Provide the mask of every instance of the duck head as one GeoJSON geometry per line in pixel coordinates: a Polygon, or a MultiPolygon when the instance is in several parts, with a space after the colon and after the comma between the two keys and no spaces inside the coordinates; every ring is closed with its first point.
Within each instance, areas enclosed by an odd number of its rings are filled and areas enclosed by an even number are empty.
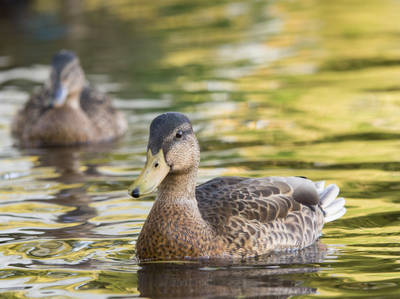
{"type": "Polygon", "coordinates": [[[65,105],[69,105],[73,107],[79,107],[79,102],[80,94],[85,84],[85,75],[80,65],[78,57],[73,52],[66,50],[62,50],[53,56],[52,65],[49,83],[50,91],[51,93],[50,106],[56,108],[61,107],[65,105]]]}
{"type": "Polygon", "coordinates": [[[132,196],[136,198],[153,192],[163,181],[169,175],[183,175],[197,170],[200,160],[200,152],[199,145],[193,131],[192,126],[189,120],[185,115],[175,112],[169,112],[156,117],[152,122],[150,126],[150,134],[147,149],[147,160],[144,168],[138,177],[130,187],[128,192],[132,196]]]}

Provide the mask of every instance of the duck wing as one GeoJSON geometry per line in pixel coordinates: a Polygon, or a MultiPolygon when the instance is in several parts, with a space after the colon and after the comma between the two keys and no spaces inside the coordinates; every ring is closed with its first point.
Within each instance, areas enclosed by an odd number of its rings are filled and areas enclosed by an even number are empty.
{"type": "Polygon", "coordinates": [[[319,201],[319,195],[315,184],[307,179],[295,177],[238,178],[234,177],[221,177],[209,181],[197,187],[196,196],[200,212],[203,218],[228,245],[231,254],[262,254],[272,250],[290,248],[299,248],[310,245],[320,236],[324,221],[322,209],[318,207],[319,201]]]}
{"type": "Polygon", "coordinates": [[[82,108],[97,130],[101,140],[109,140],[120,136],[124,134],[127,128],[127,123],[124,115],[115,109],[112,105],[110,97],[90,86],[86,86],[82,91],[80,101],[82,108]]]}
{"type": "Polygon", "coordinates": [[[34,127],[34,125],[40,118],[49,108],[50,91],[44,86],[41,86],[34,92],[26,103],[23,108],[18,111],[13,120],[11,128],[11,131],[14,136],[21,137],[26,133],[25,131],[30,129],[34,127]]]}
{"type": "Polygon", "coordinates": [[[219,177],[211,180],[201,185],[196,188],[196,196],[201,213],[203,217],[208,218],[213,215],[220,217],[239,216],[249,220],[254,219],[264,222],[272,221],[278,218],[283,218],[287,216],[289,212],[299,210],[301,205],[307,206],[313,209],[319,202],[319,196],[316,188],[313,182],[307,179],[295,177],[273,177],[257,178],[227,177],[219,177]]]}

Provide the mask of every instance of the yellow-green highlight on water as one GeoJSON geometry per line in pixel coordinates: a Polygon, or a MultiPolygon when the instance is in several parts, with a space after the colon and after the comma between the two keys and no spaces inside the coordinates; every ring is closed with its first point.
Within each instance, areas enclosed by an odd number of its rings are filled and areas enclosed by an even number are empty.
{"type": "Polygon", "coordinates": [[[0,149],[0,288],[2,295],[16,298],[37,297],[105,298],[123,296],[162,297],[238,297],[295,296],[329,298],[342,297],[364,297],[396,298],[400,283],[398,272],[400,256],[398,251],[400,208],[399,192],[400,148],[400,91],[399,2],[389,0],[289,1],[97,1],[64,1],[34,0],[2,3],[0,9],[0,149]],[[188,115],[193,122],[202,150],[199,183],[220,175],[260,176],[279,175],[299,175],[338,184],[347,203],[347,214],[337,221],[327,224],[320,242],[306,251],[285,256],[274,256],[238,265],[214,264],[150,264],[139,267],[134,259],[136,238],[153,203],[153,196],[135,201],[128,197],[127,189],[144,163],[149,123],[154,116],[165,111],[179,111],[188,115]],[[33,90],[46,79],[50,57],[61,48],[74,49],[78,54],[91,82],[114,97],[116,105],[128,115],[130,131],[119,143],[90,148],[33,150],[15,148],[9,133],[12,116],[33,90]]]}

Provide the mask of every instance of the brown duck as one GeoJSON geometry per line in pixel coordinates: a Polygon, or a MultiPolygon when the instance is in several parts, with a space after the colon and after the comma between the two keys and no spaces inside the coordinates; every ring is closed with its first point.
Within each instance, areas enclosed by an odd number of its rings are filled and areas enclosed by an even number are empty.
{"type": "Polygon", "coordinates": [[[87,85],[83,71],[76,55],[70,51],[62,50],[53,57],[49,80],[33,95],[15,117],[12,126],[12,133],[19,141],[19,145],[27,147],[62,146],[95,143],[112,140],[123,135],[127,128],[127,123],[124,115],[114,109],[110,99],[104,94],[87,85]]]}
{"type": "Polygon", "coordinates": [[[189,120],[185,115],[178,113],[165,113],[155,118],[151,123],[145,168],[129,189],[129,193],[136,198],[150,193],[158,187],[157,197],[138,238],[136,248],[137,257],[141,260],[158,260],[210,258],[245,258],[266,254],[272,251],[283,251],[303,248],[309,246],[320,237],[324,223],[335,220],[345,214],[344,198],[337,198],[339,190],[335,184],[324,188],[324,182],[315,183],[307,179],[298,177],[273,177],[255,178],[233,177],[218,177],[196,187],[196,180],[200,157],[199,145],[189,120]]]}

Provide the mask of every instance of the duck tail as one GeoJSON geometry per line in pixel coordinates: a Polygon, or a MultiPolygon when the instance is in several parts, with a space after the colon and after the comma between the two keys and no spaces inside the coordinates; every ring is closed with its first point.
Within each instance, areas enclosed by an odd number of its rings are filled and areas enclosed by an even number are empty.
{"type": "Polygon", "coordinates": [[[324,213],[324,221],[325,223],[333,221],[343,216],[346,212],[345,203],[345,199],[342,197],[337,197],[339,193],[339,189],[337,185],[333,184],[324,187],[325,183],[324,181],[320,181],[315,183],[316,188],[318,193],[320,197],[320,206],[324,213]]]}

